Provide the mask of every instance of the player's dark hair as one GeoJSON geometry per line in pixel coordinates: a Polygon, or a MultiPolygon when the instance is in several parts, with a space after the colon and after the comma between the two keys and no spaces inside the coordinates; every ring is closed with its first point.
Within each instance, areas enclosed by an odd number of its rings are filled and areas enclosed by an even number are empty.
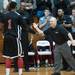
{"type": "Polygon", "coordinates": [[[11,11],[11,10],[16,8],[17,4],[16,2],[12,1],[11,1],[8,6],[8,10],[11,11]]]}

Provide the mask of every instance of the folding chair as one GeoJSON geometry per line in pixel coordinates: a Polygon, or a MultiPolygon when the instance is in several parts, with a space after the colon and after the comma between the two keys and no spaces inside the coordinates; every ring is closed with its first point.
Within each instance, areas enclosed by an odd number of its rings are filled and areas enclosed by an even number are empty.
{"type": "MultiPolygon", "coordinates": [[[[37,52],[37,66],[39,69],[40,65],[40,60],[39,56],[50,56],[52,54],[51,49],[51,47],[49,41],[45,40],[39,40],[39,42],[38,40],[36,44],[37,52]]],[[[46,68],[48,65],[48,59],[46,57],[45,62],[46,68]]]]}

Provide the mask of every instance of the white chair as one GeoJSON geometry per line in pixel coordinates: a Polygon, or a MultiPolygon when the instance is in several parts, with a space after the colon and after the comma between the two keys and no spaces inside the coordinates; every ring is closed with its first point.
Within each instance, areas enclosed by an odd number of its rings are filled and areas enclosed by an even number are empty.
{"type": "MultiPolygon", "coordinates": [[[[37,59],[38,57],[37,62],[37,66],[39,69],[40,65],[40,61],[39,56],[48,56],[49,55],[50,57],[51,53],[52,55],[51,48],[49,41],[45,40],[39,40],[39,42],[38,40],[36,44],[37,52],[37,59]]],[[[45,62],[47,68],[48,65],[48,59],[46,57],[45,62]]]]}

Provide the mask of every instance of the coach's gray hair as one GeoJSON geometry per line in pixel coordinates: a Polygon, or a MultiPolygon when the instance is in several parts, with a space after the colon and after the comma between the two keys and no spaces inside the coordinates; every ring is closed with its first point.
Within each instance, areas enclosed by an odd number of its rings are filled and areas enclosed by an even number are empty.
{"type": "Polygon", "coordinates": [[[57,23],[57,19],[55,17],[51,17],[49,20],[49,21],[53,20],[51,21],[56,21],[57,23]]]}

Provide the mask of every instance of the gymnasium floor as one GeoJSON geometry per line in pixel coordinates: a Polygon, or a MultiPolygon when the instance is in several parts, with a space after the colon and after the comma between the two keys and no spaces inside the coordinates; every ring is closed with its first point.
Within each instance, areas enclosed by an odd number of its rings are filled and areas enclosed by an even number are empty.
{"type": "MultiPolygon", "coordinates": [[[[52,71],[53,73],[53,68],[48,67],[50,68],[46,68],[42,67],[41,69],[40,67],[38,71],[31,69],[30,72],[23,72],[23,75],[51,75],[52,71]]],[[[0,75],[5,75],[5,68],[4,64],[0,64],[0,75]]],[[[75,72],[72,71],[68,72],[63,71],[62,70],[61,75],[75,75],[75,72]]],[[[14,71],[13,73],[13,68],[11,68],[11,74],[9,75],[18,75],[17,71],[16,74],[14,71]]]]}

